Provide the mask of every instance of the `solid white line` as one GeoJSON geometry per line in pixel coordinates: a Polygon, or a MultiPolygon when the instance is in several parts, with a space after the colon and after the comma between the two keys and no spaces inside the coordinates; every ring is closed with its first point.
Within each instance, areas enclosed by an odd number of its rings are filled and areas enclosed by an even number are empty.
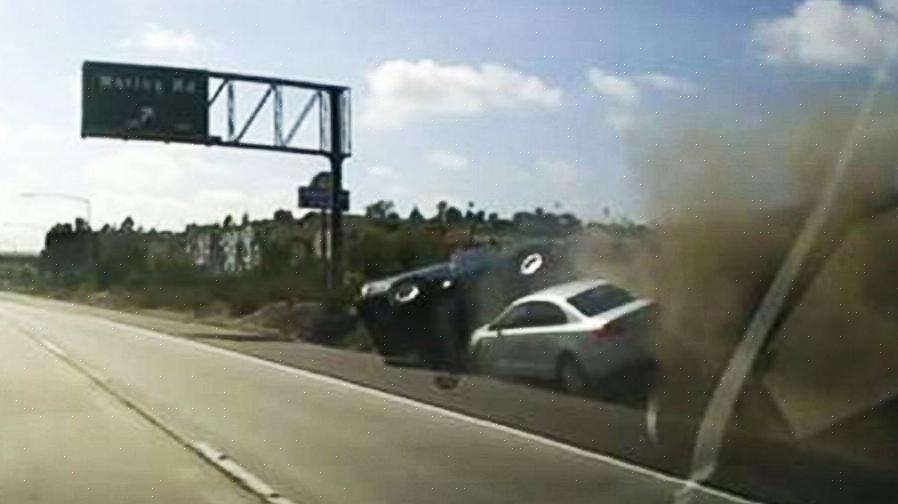
{"type": "Polygon", "coordinates": [[[270,504],[294,504],[292,501],[283,496],[260,478],[244,468],[222,452],[214,448],[206,442],[194,442],[193,449],[209,462],[213,464],[239,482],[255,494],[261,497],[270,504]]]}
{"type": "Polygon", "coordinates": [[[28,329],[19,328],[25,335],[59,357],[64,363],[76,372],[80,373],[99,385],[108,394],[141,417],[160,429],[180,445],[189,449],[247,490],[268,504],[296,504],[283,496],[259,477],[242,467],[232,459],[205,442],[190,442],[173,429],[164,423],[147,408],[128,398],[125,393],[108,385],[108,379],[93,370],[84,364],[77,362],[71,358],[60,348],[48,340],[44,334],[38,334],[34,328],[28,329]]]}
{"type": "Polygon", "coordinates": [[[40,339],[41,344],[53,353],[61,357],[67,357],[66,352],[59,347],[53,343],[43,338],[40,339]]]}
{"type": "MultiPolygon", "coordinates": [[[[471,416],[403,396],[396,395],[341,379],[289,366],[231,350],[202,343],[102,318],[91,314],[77,313],[63,314],[81,316],[118,329],[124,329],[150,337],[193,348],[201,351],[219,354],[296,376],[344,388],[421,410],[493,430],[528,441],[540,444],[591,460],[607,464],[668,483],[686,485],[698,489],[707,494],[741,504],[763,504],[731,493],[615,458],[608,455],[601,454],[495,422],[471,416]]],[[[46,309],[32,306],[27,308],[46,312],[46,309]]]]}

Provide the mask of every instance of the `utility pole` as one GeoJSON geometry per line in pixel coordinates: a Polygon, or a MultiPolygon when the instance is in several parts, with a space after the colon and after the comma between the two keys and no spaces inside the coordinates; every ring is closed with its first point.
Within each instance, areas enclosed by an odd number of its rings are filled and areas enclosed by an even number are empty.
{"type": "Polygon", "coordinates": [[[328,248],[328,215],[326,209],[322,208],[320,211],[320,247],[322,264],[323,266],[322,270],[324,285],[329,287],[330,283],[330,272],[328,248]]]}

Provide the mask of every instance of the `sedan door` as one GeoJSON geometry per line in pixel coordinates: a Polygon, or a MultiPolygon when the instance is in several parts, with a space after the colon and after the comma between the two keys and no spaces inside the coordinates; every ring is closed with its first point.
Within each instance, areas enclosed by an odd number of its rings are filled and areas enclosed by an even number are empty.
{"type": "Polygon", "coordinates": [[[564,330],[569,318],[560,307],[548,301],[531,301],[517,306],[509,315],[515,315],[510,324],[500,325],[498,342],[500,346],[504,367],[509,374],[537,378],[547,378],[554,374],[555,361],[559,347],[559,336],[564,330]]]}

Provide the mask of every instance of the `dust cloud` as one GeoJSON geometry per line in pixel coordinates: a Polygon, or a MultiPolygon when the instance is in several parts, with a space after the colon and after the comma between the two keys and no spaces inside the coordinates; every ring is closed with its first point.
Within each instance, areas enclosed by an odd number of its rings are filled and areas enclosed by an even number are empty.
{"type": "MultiPolygon", "coordinates": [[[[856,105],[828,105],[784,121],[768,120],[734,127],[720,122],[667,124],[630,145],[630,165],[653,219],[651,236],[614,254],[597,254],[593,245],[584,245],[579,261],[584,268],[608,270],[610,276],[659,301],[663,326],[655,347],[665,373],[666,407],[690,418],[700,415],[717,379],[805,220],[825,181],[836,165],[857,113],[856,105]]],[[[784,319],[797,307],[849,233],[871,219],[896,210],[896,166],[898,162],[898,108],[892,98],[879,100],[872,116],[864,125],[831,215],[790,295],[784,319]]],[[[840,318],[830,309],[837,305],[849,313],[859,313],[859,304],[895,306],[894,276],[864,279],[864,296],[834,290],[827,305],[829,312],[816,312],[818,317],[840,318]]],[[[865,262],[850,270],[859,276],[874,269],[862,267],[874,263],[893,263],[880,242],[898,237],[853,233],[853,247],[867,252],[838,256],[842,260],[865,262]]],[[[766,354],[759,364],[764,371],[777,363],[766,354]]],[[[898,233],[896,226],[875,228],[898,233]]],[[[863,324],[852,327],[864,335],[863,324]]],[[[827,339],[815,338],[815,346],[827,339]]]]}

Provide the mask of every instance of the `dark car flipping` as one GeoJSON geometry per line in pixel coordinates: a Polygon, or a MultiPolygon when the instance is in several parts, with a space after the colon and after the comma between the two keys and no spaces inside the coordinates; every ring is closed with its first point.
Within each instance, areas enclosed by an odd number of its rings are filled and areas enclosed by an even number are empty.
{"type": "Polygon", "coordinates": [[[449,261],[387,278],[369,282],[364,285],[357,306],[360,316],[373,338],[378,351],[389,364],[420,365],[446,371],[460,371],[466,369],[466,347],[472,331],[493,317],[511,300],[557,282],[569,280],[574,276],[564,257],[562,245],[556,243],[541,242],[521,244],[504,250],[487,247],[465,250],[453,255],[449,261]]]}

